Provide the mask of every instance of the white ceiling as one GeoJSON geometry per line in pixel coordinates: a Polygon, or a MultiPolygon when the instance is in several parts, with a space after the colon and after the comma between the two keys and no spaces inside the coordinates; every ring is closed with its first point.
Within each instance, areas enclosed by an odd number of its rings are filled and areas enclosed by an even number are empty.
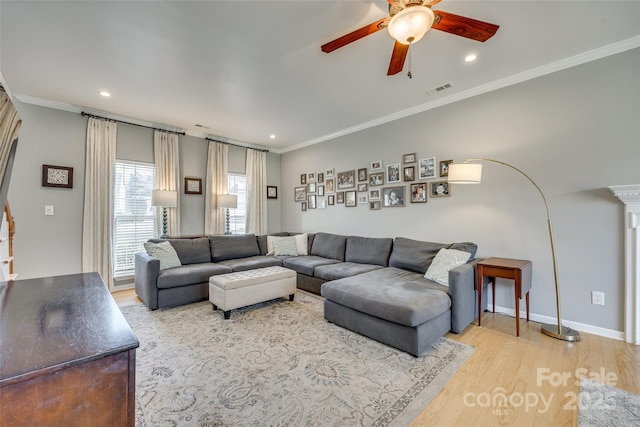
{"type": "Polygon", "coordinates": [[[181,128],[191,135],[208,135],[242,143],[266,146],[281,152],[320,141],[583,62],[640,46],[640,1],[470,1],[444,0],[433,8],[501,25],[496,35],[484,44],[433,29],[411,49],[412,80],[406,74],[409,57],[401,74],[385,76],[394,42],[385,29],[329,54],[321,52],[320,45],[389,14],[385,0],[317,1],[201,1],[197,2],[105,1],[0,1],[0,71],[8,90],[21,101],[73,110],[85,109],[105,112],[117,117],[181,128]],[[426,91],[451,81],[455,88],[430,96],[426,91]],[[463,62],[469,52],[479,55],[474,63],[463,62]],[[111,91],[110,99],[98,96],[99,89],[111,91]],[[211,127],[206,131],[194,124],[211,127]]]}

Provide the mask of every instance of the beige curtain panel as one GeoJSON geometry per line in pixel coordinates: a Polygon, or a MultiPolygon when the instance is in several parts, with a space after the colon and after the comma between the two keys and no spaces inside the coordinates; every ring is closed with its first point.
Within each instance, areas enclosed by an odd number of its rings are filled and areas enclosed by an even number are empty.
{"type": "Polygon", "coordinates": [[[22,121],[19,116],[14,106],[6,92],[0,90],[0,179],[3,175],[6,167],[12,142],[18,137],[20,130],[22,121]]]}
{"type": "Polygon", "coordinates": [[[220,142],[213,141],[209,141],[208,153],[205,201],[205,234],[224,234],[225,230],[225,212],[221,209],[217,208],[216,198],[218,194],[228,194],[228,145],[220,142]]]}
{"type": "MultiPolygon", "coordinates": [[[[179,192],[180,188],[179,155],[179,140],[177,134],[159,131],[154,131],[154,151],[155,173],[155,188],[161,190],[177,191],[177,206],[167,208],[167,213],[168,223],[167,232],[169,236],[180,236],[180,196],[179,192]]],[[[160,235],[162,228],[163,207],[156,207],[156,225],[160,235]]]]}
{"type": "Polygon", "coordinates": [[[113,286],[112,259],[112,225],[114,221],[114,209],[113,205],[114,193],[117,124],[111,121],[89,118],[87,128],[85,174],[84,206],[82,248],[82,264],[83,272],[98,272],[111,290],[113,286]]]}
{"type": "Polygon", "coordinates": [[[247,148],[246,165],[247,193],[246,216],[246,233],[252,233],[257,235],[266,234],[267,230],[267,214],[266,210],[267,206],[266,187],[266,152],[247,148]]]}

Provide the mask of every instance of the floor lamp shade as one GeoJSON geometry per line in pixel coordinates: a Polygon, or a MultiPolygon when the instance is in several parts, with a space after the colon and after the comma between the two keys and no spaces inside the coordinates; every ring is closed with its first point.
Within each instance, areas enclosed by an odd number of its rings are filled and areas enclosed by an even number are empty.
{"type": "Polygon", "coordinates": [[[167,229],[167,208],[173,208],[177,206],[177,192],[168,190],[152,190],[152,206],[161,207],[163,208],[163,224],[162,222],[163,229],[162,233],[161,238],[168,238],[167,229]]]}
{"type": "Polygon", "coordinates": [[[538,191],[544,203],[546,211],[548,228],[553,265],[555,284],[557,319],[557,325],[549,324],[543,324],[541,328],[541,332],[549,336],[566,341],[580,341],[580,333],[567,327],[561,325],[560,298],[559,285],[555,246],[549,210],[546,198],[540,187],[524,172],[512,165],[498,160],[483,158],[476,159],[468,159],[461,163],[449,164],[448,179],[448,183],[465,184],[477,184],[481,182],[482,165],[477,163],[468,163],[483,161],[500,164],[516,171],[525,177],[538,191]]]}
{"type": "Polygon", "coordinates": [[[217,208],[226,208],[226,230],[224,234],[227,235],[233,234],[230,231],[230,214],[229,209],[237,209],[237,195],[225,194],[219,194],[216,198],[217,208]]]}

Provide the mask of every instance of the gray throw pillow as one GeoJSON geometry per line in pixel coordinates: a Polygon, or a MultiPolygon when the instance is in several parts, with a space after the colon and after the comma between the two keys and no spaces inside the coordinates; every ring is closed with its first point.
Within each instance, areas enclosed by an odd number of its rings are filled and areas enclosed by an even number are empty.
{"type": "Polygon", "coordinates": [[[160,243],[145,242],[143,245],[145,249],[149,255],[158,258],[160,261],[160,270],[164,270],[167,269],[181,266],[181,263],[175,250],[171,244],[167,241],[160,243]]]}

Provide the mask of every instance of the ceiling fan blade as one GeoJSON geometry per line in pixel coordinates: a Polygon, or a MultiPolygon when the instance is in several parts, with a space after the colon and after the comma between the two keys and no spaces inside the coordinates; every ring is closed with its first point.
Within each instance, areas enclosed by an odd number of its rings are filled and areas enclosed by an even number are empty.
{"type": "Polygon", "coordinates": [[[375,33],[383,28],[382,24],[390,19],[387,17],[374,22],[354,31],[336,39],[321,46],[322,52],[329,53],[335,50],[360,39],[368,35],[375,33]]]}
{"type": "Polygon", "coordinates": [[[410,45],[405,45],[400,43],[396,41],[394,47],[391,59],[388,70],[387,75],[394,75],[402,71],[404,64],[410,45]]]}
{"type": "Polygon", "coordinates": [[[493,24],[441,11],[434,11],[435,19],[432,28],[456,35],[483,42],[490,38],[495,34],[500,26],[493,24]]]}

